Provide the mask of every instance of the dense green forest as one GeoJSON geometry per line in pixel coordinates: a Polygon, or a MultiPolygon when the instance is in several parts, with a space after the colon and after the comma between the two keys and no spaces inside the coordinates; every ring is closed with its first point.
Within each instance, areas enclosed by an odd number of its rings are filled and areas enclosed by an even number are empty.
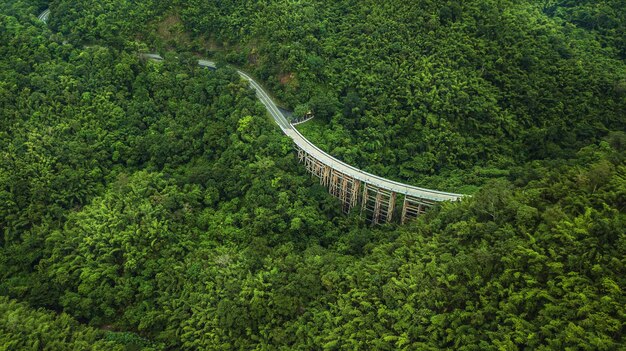
{"type": "Polygon", "coordinates": [[[175,350],[238,349],[327,350],[362,349],[391,350],[477,350],[560,349],[614,350],[626,347],[626,127],[625,4],[621,1],[347,1],[173,1],[17,0],[0,5],[0,350],[175,350]],[[373,172],[412,183],[475,192],[471,199],[439,206],[409,225],[367,226],[357,212],[344,216],[338,203],[299,166],[288,138],[283,137],[245,82],[228,65],[211,72],[196,66],[196,53],[244,67],[260,78],[284,105],[298,111],[313,109],[317,118],[302,129],[330,153],[373,172]],[[141,59],[137,53],[158,50],[166,59],[160,63],[141,59]],[[47,6],[54,12],[48,24],[37,22],[36,15],[47,6]]]}
{"type": "Polygon", "coordinates": [[[513,166],[535,159],[561,158],[615,130],[626,130],[626,72],[623,60],[626,56],[626,4],[622,1],[505,1],[497,0],[447,1],[318,1],[280,1],[213,1],[181,2],[178,10],[182,23],[189,32],[223,47],[232,47],[240,56],[224,57],[253,71],[284,101],[294,108],[303,104],[312,108],[323,123],[319,126],[303,126],[304,132],[332,154],[377,174],[417,184],[457,191],[472,191],[471,185],[482,185],[486,179],[500,176],[513,166]]]}
{"type": "Polygon", "coordinates": [[[506,176],[510,168],[532,160],[565,158],[586,145],[597,141],[613,130],[625,130],[626,98],[626,4],[620,0],[584,1],[558,0],[386,1],[383,5],[376,1],[181,1],[167,2],[117,0],[104,3],[92,0],[51,2],[56,15],[50,25],[78,42],[103,41],[110,45],[121,45],[119,33],[127,33],[156,49],[175,48],[190,50],[244,67],[263,81],[287,107],[301,111],[312,109],[320,121],[300,128],[318,145],[343,160],[378,175],[445,190],[472,192],[490,179],[506,176]]]}

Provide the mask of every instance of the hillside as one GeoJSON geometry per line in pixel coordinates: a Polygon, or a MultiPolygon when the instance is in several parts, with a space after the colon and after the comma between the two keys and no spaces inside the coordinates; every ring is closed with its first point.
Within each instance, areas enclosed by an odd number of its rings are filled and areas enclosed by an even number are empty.
{"type": "Polygon", "coordinates": [[[52,1],[21,0],[0,5],[0,349],[192,350],[221,349],[337,350],[348,349],[413,350],[622,349],[626,344],[626,155],[623,20],[620,2],[555,2],[543,7],[532,1],[410,2],[254,2],[52,1]],[[289,139],[283,136],[247,84],[227,65],[211,71],[196,66],[198,53],[251,69],[283,103],[293,108],[306,104],[316,111],[315,123],[303,128],[331,153],[374,172],[418,184],[476,191],[473,196],[460,202],[442,204],[408,225],[368,226],[358,212],[342,215],[340,205],[298,163],[289,139]],[[138,53],[158,49],[165,58],[161,63],[142,59],[138,53]],[[47,26],[35,16],[48,5],[53,13],[47,26]]]}
{"type": "Polygon", "coordinates": [[[590,2],[497,1],[479,0],[466,2],[396,1],[381,3],[374,1],[269,1],[174,2],[168,9],[149,1],[141,3],[118,1],[107,6],[91,0],[51,5],[58,17],[51,24],[71,37],[115,43],[118,32],[145,32],[144,38],[155,48],[176,47],[218,57],[251,70],[287,105],[300,111],[313,110],[322,123],[302,127],[304,133],[332,154],[349,163],[379,175],[419,185],[453,191],[472,191],[489,179],[505,176],[510,168],[532,160],[567,158],[580,147],[599,140],[613,130],[625,130],[626,100],[625,3],[613,0],[594,5],[590,2]]]}
{"type": "Polygon", "coordinates": [[[185,28],[196,36],[222,45],[231,55],[215,49],[213,53],[254,70],[280,98],[293,108],[304,105],[312,109],[322,122],[302,129],[333,155],[379,175],[451,191],[472,190],[468,185],[481,185],[488,179],[505,175],[510,168],[532,160],[568,158],[578,149],[607,135],[610,131],[625,130],[626,96],[625,5],[623,1],[580,2],[508,1],[477,0],[460,2],[450,1],[345,1],[269,2],[241,1],[181,3],[178,10],[185,28]]]}

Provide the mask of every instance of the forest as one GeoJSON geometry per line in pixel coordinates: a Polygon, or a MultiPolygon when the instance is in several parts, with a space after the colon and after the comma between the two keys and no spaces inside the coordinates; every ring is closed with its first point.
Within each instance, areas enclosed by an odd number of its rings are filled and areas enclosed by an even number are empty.
{"type": "Polygon", "coordinates": [[[0,5],[0,350],[440,350],[617,350],[626,347],[626,5],[619,0],[324,1],[287,1],[15,0],[0,5]],[[292,146],[233,67],[241,67],[259,79],[282,106],[299,114],[312,110],[316,118],[297,127],[324,151],[373,173],[412,184],[471,194],[460,202],[442,203],[409,224],[368,225],[356,210],[345,216],[339,203],[297,161],[292,146]],[[198,57],[209,57],[220,63],[215,72],[196,66],[198,57]],[[159,52],[165,59],[159,63],[140,57],[145,52],[159,52]],[[36,19],[45,8],[52,10],[48,24],[36,19]]]}

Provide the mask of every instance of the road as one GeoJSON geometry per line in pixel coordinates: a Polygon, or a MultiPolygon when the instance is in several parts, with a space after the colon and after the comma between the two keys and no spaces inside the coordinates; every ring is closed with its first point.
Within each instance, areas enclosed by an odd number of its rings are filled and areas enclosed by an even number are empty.
{"type": "MultiPolygon", "coordinates": [[[[374,175],[349,165],[337,159],[318,148],[301,134],[289,122],[281,112],[271,98],[259,84],[247,74],[241,70],[237,70],[240,76],[249,82],[250,86],[255,90],[258,98],[281,129],[285,135],[292,139],[295,144],[301,149],[326,165],[344,174],[366,183],[372,185],[392,191],[396,193],[434,201],[456,201],[466,195],[445,192],[412,186],[374,175]]],[[[202,59],[197,62],[202,67],[214,69],[217,68],[215,62],[202,59]]],[[[164,60],[160,55],[147,53],[141,56],[152,60],[161,61],[164,60]]],[[[47,22],[50,12],[46,10],[37,17],[43,22],[47,22]]]]}
{"type": "Polygon", "coordinates": [[[43,11],[38,17],[39,20],[45,23],[47,23],[48,19],[50,15],[50,11],[51,10],[47,9],[43,11]]]}
{"type": "MultiPolygon", "coordinates": [[[[317,147],[294,128],[280,111],[274,102],[261,86],[245,72],[238,70],[239,75],[250,83],[251,87],[256,91],[256,95],[279,126],[285,135],[291,138],[296,145],[315,158],[326,165],[338,171],[368,184],[389,190],[397,193],[435,201],[457,201],[465,195],[438,191],[417,187],[383,178],[361,170],[347,164],[331,156],[317,147]]],[[[199,60],[199,65],[207,67],[215,68],[215,63],[210,61],[203,60],[199,60]]]]}

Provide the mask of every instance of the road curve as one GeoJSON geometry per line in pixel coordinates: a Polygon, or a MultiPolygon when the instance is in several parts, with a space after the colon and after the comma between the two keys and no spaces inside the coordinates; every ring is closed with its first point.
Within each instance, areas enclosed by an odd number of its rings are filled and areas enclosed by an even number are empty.
{"type": "Polygon", "coordinates": [[[48,19],[50,15],[50,11],[51,10],[47,9],[43,11],[38,17],[39,20],[45,23],[47,23],[48,19]]]}
{"type": "MultiPolygon", "coordinates": [[[[247,74],[241,70],[237,70],[238,74],[244,79],[248,81],[250,85],[256,92],[257,97],[266,108],[285,135],[292,139],[297,146],[324,164],[344,174],[371,185],[401,194],[433,201],[456,201],[467,195],[445,192],[412,186],[374,175],[356,168],[341,161],[328,154],[320,149],[308,140],[294,127],[289,122],[281,112],[271,98],[259,84],[247,74]]],[[[216,69],[216,64],[212,61],[200,59],[197,64],[207,68],[216,69]]],[[[141,56],[156,61],[162,61],[163,59],[159,54],[146,53],[141,56]]],[[[47,22],[50,12],[47,8],[38,17],[42,22],[47,22]]]]}

